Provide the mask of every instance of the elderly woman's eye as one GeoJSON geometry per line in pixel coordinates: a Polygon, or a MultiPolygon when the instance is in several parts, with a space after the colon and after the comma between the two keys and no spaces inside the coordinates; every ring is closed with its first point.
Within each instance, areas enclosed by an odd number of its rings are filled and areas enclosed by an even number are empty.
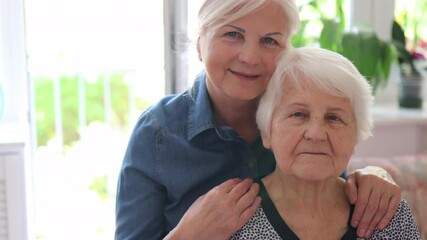
{"type": "Polygon", "coordinates": [[[300,118],[304,117],[304,113],[300,112],[296,112],[292,114],[293,117],[300,118]]]}
{"type": "Polygon", "coordinates": [[[262,39],[262,43],[263,42],[267,44],[274,45],[278,45],[278,42],[274,39],[270,37],[266,37],[262,39]]]}
{"type": "Polygon", "coordinates": [[[338,116],[334,115],[331,115],[327,117],[329,120],[334,121],[341,121],[341,120],[338,116]]]}

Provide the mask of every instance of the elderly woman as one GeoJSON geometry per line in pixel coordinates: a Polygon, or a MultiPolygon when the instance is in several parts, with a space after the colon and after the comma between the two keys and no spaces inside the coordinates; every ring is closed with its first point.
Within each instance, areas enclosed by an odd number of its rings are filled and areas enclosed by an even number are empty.
{"type": "MultiPolygon", "coordinates": [[[[339,176],[344,172],[358,142],[366,139],[371,135],[372,121],[370,113],[370,106],[373,99],[370,86],[349,60],[334,52],[317,48],[290,49],[279,61],[275,72],[259,105],[256,118],[262,137],[263,145],[273,150],[276,160],[276,170],[259,181],[262,203],[255,216],[231,239],[357,239],[356,230],[348,223],[355,206],[350,204],[344,189],[344,180],[339,176]]],[[[401,200],[398,209],[388,227],[381,231],[374,231],[371,239],[420,239],[420,235],[408,204],[405,200],[401,200]]]]}

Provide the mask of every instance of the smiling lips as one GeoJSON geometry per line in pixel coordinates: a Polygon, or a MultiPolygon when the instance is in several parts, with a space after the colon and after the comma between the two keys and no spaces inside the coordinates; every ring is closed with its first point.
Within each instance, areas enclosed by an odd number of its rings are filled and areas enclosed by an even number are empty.
{"type": "Polygon", "coordinates": [[[230,69],[228,70],[233,74],[239,76],[237,77],[242,77],[248,79],[252,79],[252,80],[257,78],[261,76],[262,75],[256,74],[250,74],[239,72],[234,71],[230,69]]]}

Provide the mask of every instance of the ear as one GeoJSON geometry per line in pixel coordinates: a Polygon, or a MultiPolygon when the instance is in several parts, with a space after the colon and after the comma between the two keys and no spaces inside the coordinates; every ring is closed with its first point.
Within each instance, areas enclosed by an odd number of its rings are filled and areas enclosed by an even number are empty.
{"type": "Polygon", "coordinates": [[[198,57],[200,61],[204,61],[202,59],[202,56],[200,48],[200,37],[198,37],[197,42],[197,47],[198,57]]]}
{"type": "Polygon", "coordinates": [[[271,145],[269,137],[268,137],[263,133],[261,133],[262,142],[264,147],[268,149],[271,149],[271,145]]]}

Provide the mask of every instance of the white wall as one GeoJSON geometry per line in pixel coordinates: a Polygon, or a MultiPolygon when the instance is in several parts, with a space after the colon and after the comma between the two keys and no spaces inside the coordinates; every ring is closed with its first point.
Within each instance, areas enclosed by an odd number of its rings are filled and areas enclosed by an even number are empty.
{"type": "Polygon", "coordinates": [[[392,23],[394,16],[394,12],[395,0],[351,0],[351,5],[353,10],[352,15],[350,19],[352,25],[365,24],[372,27],[377,33],[380,38],[386,40],[391,40],[391,29],[392,23]]]}
{"type": "Polygon", "coordinates": [[[0,0],[0,83],[3,87],[3,91],[5,95],[5,111],[0,123],[21,123],[28,127],[29,97],[26,63],[25,38],[24,13],[23,0],[0,0]]]}
{"type": "MultiPolygon", "coordinates": [[[[15,221],[12,230],[16,230],[16,227],[25,227],[26,231],[19,231],[20,237],[15,239],[34,239],[32,232],[32,187],[31,180],[32,172],[31,168],[30,141],[30,123],[29,118],[30,106],[29,108],[30,91],[29,82],[27,76],[27,71],[25,41],[24,6],[24,0],[0,0],[0,82],[5,97],[5,108],[3,114],[0,119],[0,143],[8,145],[17,143],[23,144],[24,148],[22,151],[22,164],[17,167],[16,171],[25,176],[21,180],[26,183],[19,183],[21,187],[20,191],[24,190],[26,193],[25,199],[20,199],[21,202],[25,202],[27,206],[25,214],[28,219],[24,220],[13,215],[9,221],[15,221]]],[[[24,207],[20,209],[10,209],[12,214],[17,211],[23,212],[24,207]]],[[[15,189],[11,193],[19,191],[15,189]]],[[[10,174],[16,174],[11,171],[10,174]]],[[[17,235],[9,235],[12,237],[17,235]]]]}

